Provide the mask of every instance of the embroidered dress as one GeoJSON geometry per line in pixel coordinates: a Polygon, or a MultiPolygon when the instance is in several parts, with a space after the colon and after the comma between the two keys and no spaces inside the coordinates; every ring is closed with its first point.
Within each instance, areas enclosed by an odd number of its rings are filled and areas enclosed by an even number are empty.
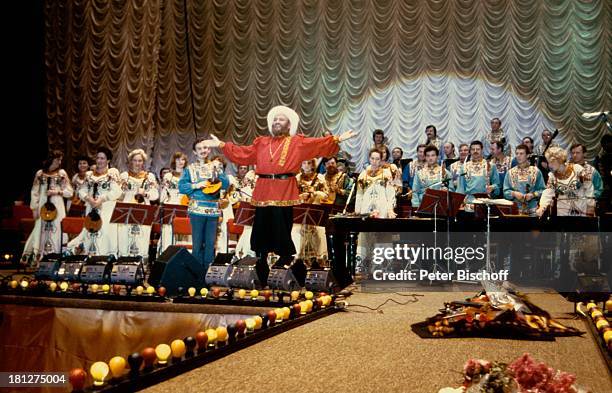
{"type": "Polygon", "coordinates": [[[589,216],[594,215],[594,205],[593,200],[594,194],[592,181],[584,176],[584,168],[577,164],[568,163],[563,173],[550,172],[546,188],[542,193],[540,200],[540,207],[547,208],[552,204],[555,198],[557,202],[557,216],[589,216]]]}
{"type": "Polygon", "coordinates": [[[97,210],[101,218],[102,224],[101,228],[98,232],[90,233],[85,227],[78,236],[68,243],[68,249],[77,254],[80,248],[86,254],[91,253],[97,255],[107,255],[111,254],[116,256],[118,251],[118,243],[117,224],[110,223],[116,200],[121,196],[122,192],[119,183],[119,173],[116,168],[111,168],[101,174],[88,170],[86,180],[78,191],[80,199],[86,203],[85,216],[91,212],[92,207],[86,200],[88,196],[94,198],[100,198],[103,202],[101,206],[97,210]]]}
{"type": "MultiPolygon", "coordinates": [[[[297,257],[304,259],[308,264],[313,257],[320,258],[327,256],[327,245],[325,232],[325,228],[321,226],[306,225],[294,223],[292,229],[292,239],[296,247],[297,253],[297,257]]],[[[328,198],[328,189],[327,184],[323,175],[315,173],[306,174],[302,172],[297,175],[297,182],[300,195],[305,193],[310,195],[304,202],[310,204],[319,204],[328,198]]]]}
{"type": "Polygon", "coordinates": [[[45,173],[40,169],[36,174],[32,185],[30,207],[36,214],[37,218],[35,222],[34,227],[25,244],[22,258],[27,258],[38,261],[44,255],[52,253],[60,253],[62,244],[61,227],[61,220],[66,216],[66,212],[64,202],[64,198],[71,198],[74,192],[67,174],[63,169],[50,173],[45,173]],[[40,212],[47,201],[52,203],[57,211],[56,218],[52,221],[45,221],[40,217],[40,212]],[[48,196],[47,191],[58,192],[59,195],[48,196]]]}
{"type": "Polygon", "coordinates": [[[516,202],[520,214],[534,216],[538,205],[538,201],[545,187],[545,185],[541,171],[536,166],[531,166],[527,163],[511,168],[505,177],[503,190],[505,199],[516,202]],[[512,195],[512,192],[519,192],[525,195],[531,193],[535,196],[530,201],[518,200],[512,195]]]}
{"type": "MultiPolygon", "coordinates": [[[[120,178],[124,192],[122,202],[127,203],[139,204],[137,197],[138,189],[144,189],[144,199],[142,203],[149,206],[151,201],[159,200],[159,187],[154,173],[143,171],[137,174],[130,172],[125,172],[121,173],[120,178]]],[[[151,229],[151,225],[123,224],[118,224],[118,230],[119,238],[118,243],[119,251],[119,255],[125,256],[130,255],[139,255],[145,257],[149,256],[149,250],[151,229]]]]}
{"type": "MultiPolygon", "coordinates": [[[[181,201],[184,195],[179,192],[178,185],[182,172],[178,173],[174,172],[170,172],[165,174],[162,180],[160,190],[160,201],[162,204],[173,205],[181,205],[181,201]]],[[[177,236],[173,235],[173,231],[171,223],[162,225],[160,239],[158,245],[158,254],[160,254],[170,245],[174,244],[177,236]]],[[[183,235],[181,241],[182,245],[191,241],[191,236],[187,235],[183,235]]]]}

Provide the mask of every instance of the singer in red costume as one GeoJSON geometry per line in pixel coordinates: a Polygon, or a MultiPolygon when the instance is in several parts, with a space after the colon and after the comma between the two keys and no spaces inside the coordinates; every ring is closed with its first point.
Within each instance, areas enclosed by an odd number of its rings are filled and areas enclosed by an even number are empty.
{"type": "Polygon", "coordinates": [[[339,151],[339,143],[356,135],[353,131],[349,130],[338,136],[329,136],[318,138],[310,138],[303,135],[297,135],[299,117],[296,112],[286,106],[278,106],[271,109],[267,116],[268,126],[271,135],[257,137],[251,146],[239,146],[233,143],[220,141],[215,137],[207,143],[212,147],[220,147],[227,158],[239,165],[255,165],[258,178],[254,190],[251,204],[255,206],[255,214],[251,239],[251,249],[256,252],[261,262],[265,261],[269,252],[273,252],[285,260],[289,259],[297,252],[290,236],[293,223],[293,206],[300,204],[296,176],[303,161],[319,157],[331,157],[339,151]]]}

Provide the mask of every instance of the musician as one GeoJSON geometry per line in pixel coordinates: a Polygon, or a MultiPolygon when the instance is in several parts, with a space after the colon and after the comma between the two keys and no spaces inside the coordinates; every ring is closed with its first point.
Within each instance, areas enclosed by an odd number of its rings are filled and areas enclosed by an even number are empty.
{"type": "Polygon", "coordinates": [[[463,171],[463,164],[469,155],[469,145],[465,143],[459,144],[459,161],[454,162],[450,164],[449,169],[451,173],[452,177],[453,188],[457,190],[458,184],[459,176],[463,171]]]}
{"type": "Polygon", "coordinates": [[[373,133],[373,137],[374,145],[372,148],[375,148],[381,150],[385,147],[386,147],[386,138],[383,130],[379,129],[375,129],[373,133]]]}
{"type": "MultiPolygon", "coordinates": [[[[312,258],[320,258],[327,255],[327,247],[324,227],[298,224],[294,224],[292,230],[292,239],[298,251],[298,257],[309,262],[312,258]]],[[[315,159],[303,161],[300,172],[296,177],[300,198],[302,203],[313,204],[320,204],[329,198],[329,191],[325,177],[321,174],[315,172],[315,159]]]]}
{"type": "Polygon", "coordinates": [[[442,145],[442,141],[437,136],[437,130],[435,126],[433,125],[428,125],[425,129],[426,138],[425,145],[431,145],[435,146],[438,150],[440,149],[442,145]]]}
{"type": "MultiPolygon", "coordinates": [[[[556,142],[552,141],[552,138],[553,134],[550,130],[546,129],[544,129],[541,134],[542,142],[542,143],[535,148],[534,153],[535,154],[539,156],[542,156],[546,147],[547,143],[551,142],[549,148],[555,147],[559,147],[559,146],[556,142]]],[[[548,164],[546,162],[544,168],[548,168],[547,167],[548,164]]]]}
{"type": "Polygon", "coordinates": [[[519,212],[524,215],[535,216],[539,198],[545,188],[545,185],[542,173],[536,166],[531,165],[528,158],[529,150],[528,146],[522,144],[516,147],[516,155],[517,165],[509,170],[504,180],[503,192],[505,199],[516,202],[519,212]]]}
{"type": "Polygon", "coordinates": [[[203,266],[207,270],[214,258],[214,247],[217,236],[217,229],[219,218],[222,214],[219,204],[219,198],[221,190],[227,190],[229,186],[229,180],[225,173],[221,170],[219,162],[206,162],[211,150],[209,145],[211,139],[200,137],[192,145],[194,153],[197,158],[196,162],[189,164],[183,173],[179,181],[179,191],[190,198],[188,210],[192,232],[192,254],[203,266]]]}
{"type": "Polygon", "coordinates": [[[550,171],[546,187],[541,196],[537,214],[540,218],[553,204],[556,200],[556,208],[557,216],[586,216],[594,214],[594,198],[593,185],[581,165],[572,163],[567,163],[567,153],[564,149],[557,147],[551,147],[546,153],[546,158],[549,164],[550,171]]]}
{"type": "Polygon", "coordinates": [[[326,171],[324,175],[324,180],[327,186],[328,192],[328,198],[322,202],[325,203],[332,204],[338,206],[345,206],[349,195],[354,183],[353,179],[344,172],[339,172],[338,163],[336,157],[330,157],[326,164],[326,171]]]}
{"type": "MultiPolygon", "coordinates": [[[[525,146],[528,150],[527,157],[530,164],[531,165],[537,166],[537,159],[536,161],[537,156],[533,153],[534,147],[534,142],[532,138],[527,136],[522,139],[521,144],[525,146]]],[[[517,157],[513,157],[511,163],[511,168],[512,168],[518,165],[517,157]]],[[[544,173],[543,172],[542,174],[545,179],[546,177],[544,173]]]]}
{"type": "MultiPolygon", "coordinates": [[[[229,175],[226,174],[228,181],[228,189],[220,191],[219,196],[219,206],[222,212],[219,222],[219,228],[217,232],[217,238],[215,246],[216,251],[222,253],[227,253],[227,247],[229,239],[228,236],[228,223],[230,219],[234,219],[233,205],[230,202],[228,193],[231,191],[231,181],[229,175]]],[[[227,167],[225,158],[221,155],[217,155],[212,158],[211,162],[215,165],[219,173],[225,173],[227,167]]]]}
{"type": "Polygon", "coordinates": [[[36,172],[31,190],[31,197],[30,204],[35,222],[34,227],[25,244],[22,256],[22,262],[37,266],[42,256],[51,253],[60,253],[62,244],[61,227],[61,221],[66,215],[64,199],[72,197],[73,191],[70,180],[67,174],[61,167],[63,156],[62,151],[54,150],[43,163],[42,168],[36,172]]]}
{"type": "Polygon", "coordinates": [[[255,214],[250,246],[260,258],[260,263],[265,263],[269,252],[273,252],[280,256],[282,260],[290,259],[297,252],[290,236],[293,223],[293,206],[301,203],[295,176],[303,161],[320,156],[329,157],[338,152],[340,142],[355,136],[352,131],[348,131],[339,136],[330,136],[319,138],[309,138],[302,135],[296,135],[299,119],[297,113],[291,109],[283,106],[276,106],[268,114],[268,126],[271,136],[263,136],[256,138],[251,146],[238,146],[230,142],[221,142],[215,136],[208,146],[221,148],[226,157],[240,165],[257,165],[258,178],[251,202],[255,207],[255,214]]]}
{"type": "Polygon", "coordinates": [[[465,203],[466,203],[465,210],[470,212],[473,209],[472,202],[476,193],[485,193],[492,197],[496,197],[501,190],[501,186],[499,182],[499,176],[497,172],[496,166],[492,165],[483,158],[483,146],[481,141],[473,141],[470,145],[470,150],[471,160],[468,160],[463,166],[463,171],[459,174],[457,192],[466,194],[465,203]]]}
{"type": "Polygon", "coordinates": [[[382,153],[376,149],[371,149],[369,156],[370,166],[359,175],[357,182],[357,188],[355,208],[355,213],[360,214],[367,214],[374,218],[395,218],[394,208],[396,203],[393,175],[390,169],[383,166],[382,161],[382,153]]]}
{"type": "Polygon", "coordinates": [[[403,150],[399,147],[394,147],[391,151],[392,162],[398,166],[398,168],[403,169],[401,166],[400,161],[403,157],[403,150]]]}
{"type": "MultiPolygon", "coordinates": [[[[187,203],[188,197],[180,192],[178,188],[178,184],[184,170],[188,163],[188,159],[187,155],[181,152],[175,152],[171,159],[169,171],[164,174],[161,179],[160,190],[160,195],[159,199],[161,204],[176,205],[183,205],[187,203]]],[[[158,246],[158,253],[162,252],[173,243],[173,233],[172,224],[162,224],[160,240],[158,246]]]]}
{"type": "Polygon", "coordinates": [[[522,139],[522,144],[528,148],[528,157],[532,155],[534,152],[534,142],[532,138],[528,136],[522,139]]]}
{"type": "Polygon", "coordinates": [[[86,180],[88,170],[89,172],[90,166],[89,159],[85,156],[79,156],[76,158],[77,166],[77,172],[73,176],[71,180],[71,184],[74,191],[72,198],[67,201],[66,211],[70,211],[71,206],[74,204],[80,204],[81,201],[78,196],[78,191],[86,180]]]}
{"type": "Polygon", "coordinates": [[[444,166],[438,164],[439,152],[435,146],[429,144],[425,149],[426,166],[419,170],[413,183],[412,196],[412,206],[416,207],[420,206],[425,190],[429,188],[437,190],[447,190],[449,185],[452,187],[451,176],[444,166]]]}
{"type": "Polygon", "coordinates": [[[113,156],[110,150],[104,147],[96,149],[95,162],[95,167],[87,173],[86,180],[78,190],[79,197],[86,204],[85,219],[85,226],[80,234],[67,244],[67,248],[74,253],[81,251],[89,254],[102,255],[117,255],[117,225],[110,223],[116,200],[121,197],[120,175],[117,169],[109,167],[113,156]]]}
{"type": "Polygon", "coordinates": [[[575,144],[570,147],[571,156],[571,162],[579,165],[583,167],[584,169],[583,175],[585,180],[589,180],[592,182],[594,191],[594,198],[598,199],[602,196],[603,190],[603,182],[600,174],[595,167],[590,164],[586,161],[585,154],[587,153],[587,149],[585,145],[581,144],[575,144]]]}
{"type": "MultiPolygon", "coordinates": [[[[455,152],[455,147],[453,143],[451,142],[447,142],[443,144],[443,159],[446,160],[453,160],[457,159],[457,156],[455,152]]],[[[448,165],[447,168],[448,170],[448,165]]]]}
{"type": "Polygon", "coordinates": [[[501,142],[492,142],[490,147],[491,155],[490,164],[495,166],[497,170],[499,177],[499,184],[504,184],[504,178],[507,172],[511,167],[511,158],[504,154],[504,144],[501,142]]]}
{"type": "Polygon", "coordinates": [[[402,171],[398,166],[393,163],[389,161],[390,153],[389,155],[389,150],[386,146],[381,150],[382,154],[382,166],[387,169],[391,171],[393,178],[393,185],[396,190],[396,194],[398,195],[402,193],[402,171]]]}
{"type": "Polygon", "coordinates": [[[228,175],[230,180],[229,198],[231,203],[235,204],[241,201],[250,202],[257,178],[254,170],[250,169],[250,166],[246,165],[238,165],[237,168],[236,176],[228,175]]]}
{"type": "MultiPolygon", "coordinates": [[[[487,147],[489,147],[491,143],[496,142],[501,142],[505,144],[504,154],[510,157],[512,156],[511,147],[507,140],[504,132],[501,127],[502,123],[498,117],[494,117],[496,118],[491,119],[490,123],[491,127],[491,131],[487,134],[486,141],[488,143],[487,147]]],[[[486,151],[482,154],[487,155],[490,153],[486,151]]]]}
{"type": "Polygon", "coordinates": [[[410,162],[409,166],[409,170],[407,176],[404,176],[404,181],[408,183],[409,187],[412,188],[414,178],[416,177],[416,173],[426,165],[424,150],[428,146],[424,144],[417,145],[417,159],[410,162]]]}

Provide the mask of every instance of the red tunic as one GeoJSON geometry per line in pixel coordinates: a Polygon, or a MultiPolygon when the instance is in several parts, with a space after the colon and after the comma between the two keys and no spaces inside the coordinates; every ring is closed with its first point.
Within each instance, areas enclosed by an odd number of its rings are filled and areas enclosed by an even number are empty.
{"type": "MultiPolygon", "coordinates": [[[[227,141],[222,150],[226,157],[233,162],[240,165],[256,165],[256,174],[297,174],[303,161],[319,157],[329,157],[339,152],[338,137],[330,136],[318,138],[310,138],[303,135],[297,135],[292,137],[279,137],[265,136],[257,137],[251,146],[239,146],[227,141]]],[[[258,178],[255,187],[251,203],[256,206],[291,206],[300,204],[297,182],[295,176],[285,179],[278,179],[258,178]]]]}

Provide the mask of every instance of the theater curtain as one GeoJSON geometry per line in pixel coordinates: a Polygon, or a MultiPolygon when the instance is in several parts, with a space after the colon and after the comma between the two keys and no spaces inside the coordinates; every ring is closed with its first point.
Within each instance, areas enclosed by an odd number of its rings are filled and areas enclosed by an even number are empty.
{"type": "Polygon", "coordinates": [[[301,116],[300,130],[311,136],[329,129],[336,133],[351,127],[361,135],[344,146],[362,164],[374,127],[386,130],[391,146],[402,146],[412,156],[417,143],[423,141],[425,125],[436,124],[443,139],[457,143],[484,137],[492,116],[500,116],[511,143],[516,144],[524,135],[538,136],[543,128],[559,128],[563,146],[578,141],[597,148],[605,129],[599,122],[580,118],[582,112],[612,109],[612,2],[606,1],[457,0],[409,1],[218,0],[196,1],[185,0],[128,1],[72,0],[65,2],[47,1],[45,7],[48,132],[51,146],[65,150],[69,159],[79,152],[91,153],[97,144],[107,144],[119,154],[115,164],[124,168],[127,151],[141,146],[151,153],[154,170],[164,166],[175,149],[190,152],[195,135],[215,134],[223,139],[247,144],[256,136],[266,133],[266,113],[273,105],[284,104],[295,108],[301,116]],[[190,44],[187,52],[186,33],[190,44]]]}

